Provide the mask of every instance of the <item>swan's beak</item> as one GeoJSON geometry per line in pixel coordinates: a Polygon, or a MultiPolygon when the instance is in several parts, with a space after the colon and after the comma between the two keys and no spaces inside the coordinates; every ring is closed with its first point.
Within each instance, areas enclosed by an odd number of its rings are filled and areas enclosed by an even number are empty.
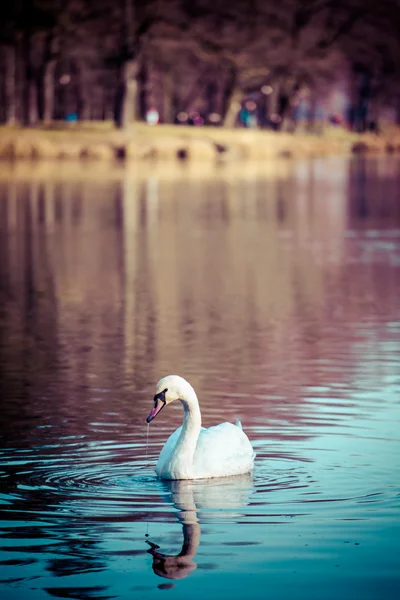
{"type": "Polygon", "coordinates": [[[165,395],[165,391],[158,393],[154,397],[154,406],[150,413],[146,419],[147,423],[150,423],[162,409],[166,404],[165,395]]]}

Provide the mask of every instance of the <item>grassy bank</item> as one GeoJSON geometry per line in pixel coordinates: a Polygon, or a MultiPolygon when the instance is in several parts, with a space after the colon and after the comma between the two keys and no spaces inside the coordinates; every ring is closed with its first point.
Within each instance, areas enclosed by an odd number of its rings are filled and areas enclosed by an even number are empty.
{"type": "Polygon", "coordinates": [[[322,135],[312,135],[304,133],[289,134],[245,129],[226,130],[218,128],[204,128],[164,125],[151,127],[141,123],[124,132],[115,130],[110,123],[88,123],[71,126],[61,125],[50,128],[0,128],[0,159],[8,160],[25,159],[48,159],[65,160],[78,159],[112,161],[117,160],[150,161],[154,159],[169,160],[197,160],[213,162],[233,162],[247,160],[261,160],[280,157],[295,157],[349,154],[359,152],[379,153],[390,152],[400,152],[400,129],[389,130],[379,135],[371,134],[355,134],[340,128],[327,128],[322,135]]]}

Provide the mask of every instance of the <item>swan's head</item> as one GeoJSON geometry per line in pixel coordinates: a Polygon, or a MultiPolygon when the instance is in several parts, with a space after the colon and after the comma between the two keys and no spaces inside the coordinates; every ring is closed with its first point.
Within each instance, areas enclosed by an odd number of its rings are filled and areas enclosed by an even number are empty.
{"type": "Polygon", "coordinates": [[[193,390],[192,386],[184,379],[182,377],[174,375],[168,375],[160,380],[157,384],[156,389],[156,393],[154,397],[154,406],[147,418],[147,423],[150,423],[165,406],[175,400],[181,399],[185,399],[193,390]]]}

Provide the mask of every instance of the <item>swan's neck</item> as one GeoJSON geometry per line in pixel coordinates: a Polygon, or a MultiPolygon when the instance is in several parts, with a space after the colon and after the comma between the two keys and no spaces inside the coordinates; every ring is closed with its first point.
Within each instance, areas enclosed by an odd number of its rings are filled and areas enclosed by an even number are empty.
{"type": "Polygon", "coordinates": [[[184,539],[181,551],[179,556],[186,556],[195,557],[200,541],[200,533],[201,535],[200,524],[196,522],[189,524],[183,524],[183,533],[184,539]]]}
{"type": "Polygon", "coordinates": [[[193,468],[193,460],[197,442],[201,427],[201,415],[198,400],[196,394],[192,388],[181,400],[184,410],[184,417],[181,434],[178,439],[174,452],[174,458],[179,459],[179,470],[187,471],[187,475],[190,475],[193,468]]]}

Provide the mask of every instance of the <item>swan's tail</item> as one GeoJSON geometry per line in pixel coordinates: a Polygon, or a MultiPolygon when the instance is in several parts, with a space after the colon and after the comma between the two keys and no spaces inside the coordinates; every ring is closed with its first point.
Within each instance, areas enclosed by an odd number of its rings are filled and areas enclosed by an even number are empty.
{"type": "Polygon", "coordinates": [[[236,426],[242,430],[243,430],[243,428],[240,420],[238,419],[236,419],[235,424],[236,426]]]}

